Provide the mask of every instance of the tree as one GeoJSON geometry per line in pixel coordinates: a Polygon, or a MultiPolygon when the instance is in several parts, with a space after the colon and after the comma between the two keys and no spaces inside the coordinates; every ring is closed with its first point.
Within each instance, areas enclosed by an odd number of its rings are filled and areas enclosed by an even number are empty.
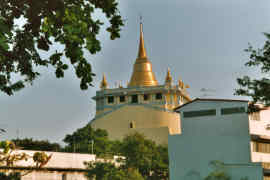
{"type": "Polygon", "coordinates": [[[98,162],[94,163],[87,163],[88,169],[89,169],[86,175],[86,176],[89,179],[104,180],[144,180],[144,179],[138,171],[138,170],[130,168],[128,169],[123,166],[118,166],[120,167],[115,166],[113,163],[107,162],[98,162]]]}
{"type": "MultiPolygon", "coordinates": [[[[14,151],[17,149],[14,143],[10,141],[0,141],[0,149],[2,149],[0,152],[0,166],[3,166],[12,167],[16,165],[16,162],[25,160],[26,161],[30,159],[34,162],[33,166],[35,166],[37,168],[41,168],[47,164],[50,159],[51,159],[52,155],[48,156],[46,153],[42,152],[36,152],[31,156],[24,152],[22,153],[14,151]]],[[[20,179],[20,174],[12,172],[8,172],[6,173],[0,173],[0,177],[6,178],[9,180],[15,180],[20,179]]],[[[22,176],[32,172],[34,170],[27,170],[22,176]]]]}
{"type": "Polygon", "coordinates": [[[259,79],[253,79],[248,76],[245,76],[241,78],[238,78],[237,81],[240,86],[240,88],[235,91],[235,95],[247,96],[251,97],[253,101],[253,103],[260,102],[258,103],[263,103],[266,105],[270,105],[270,81],[269,77],[270,67],[270,34],[266,33],[264,33],[267,39],[262,49],[255,50],[251,45],[244,51],[248,52],[250,54],[249,59],[249,60],[245,65],[248,67],[259,67],[261,70],[262,74],[266,75],[267,76],[259,79]]]}
{"type": "Polygon", "coordinates": [[[98,130],[93,129],[90,125],[91,124],[87,124],[85,127],[77,129],[74,133],[70,135],[71,134],[66,135],[66,136],[63,141],[68,144],[67,145],[64,149],[68,152],[73,152],[88,153],[92,153],[92,142],[93,144],[94,142],[93,147],[94,154],[99,155],[103,155],[110,151],[111,146],[111,142],[108,138],[108,134],[106,130],[96,129],[98,130]]]}
{"type": "Polygon", "coordinates": [[[100,41],[96,38],[103,23],[98,19],[93,18],[93,14],[95,10],[100,9],[105,15],[110,24],[107,30],[110,34],[112,40],[120,37],[120,28],[124,25],[119,13],[117,0],[46,0],[42,1],[28,0],[2,0],[0,7],[0,91],[10,95],[24,87],[28,83],[32,84],[33,82],[40,74],[36,68],[52,66],[58,79],[64,76],[64,72],[68,67],[67,63],[63,59],[64,55],[69,60],[76,72],[77,77],[80,79],[80,87],[84,90],[91,86],[92,79],[94,75],[90,63],[83,57],[83,48],[93,54],[98,53],[101,49],[100,41]],[[57,50],[51,53],[52,44],[59,44],[64,47],[64,51],[57,50]],[[50,53],[48,58],[41,58],[40,53],[41,51],[50,53]],[[15,23],[15,19],[25,23],[21,26],[15,23]],[[16,82],[11,80],[18,76],[22,78],[16,82]]]}
{"type": "MultiPolygon", "coordinates": [[[[134,133],[135,134],[130,134],[124,137],[122,141],[108,141],[109,147],[105,152],[111,152],[125,158],[118,158],[120,164],[112,164],[113,161],[108,158],[105,158],[105,162],[97,162],[93,163],[91,162],[87,163],[89,171],[87,177],[91,178],[96,177],[97,180],[113,179],[113,177],[121,177],[123,179],[129,179],[136,178],[134,179],[157,180],[165,180],[169,178],[168,167],[168,150],[167,146],[156,145],[154,141],[145,138],[142,134],[134,133]],[[125,177],[129,173],[130,177],[125,177]]],[[[103,155],[107,153],[103,153],[103,155]]]]}
{"type": "Polygon", "coordinates": [[[154,141],[145,138],[142,134],[136,133],[128,135],[123,139],[121,149],[121,155],[125,157],[125,165],[129,168],[131,168],[138,169],[140,173],[146,179],[168,179],[168,151],[167,147],[159,146],[156,145],[154,141]]]}
{"type": "Polygon", "coordinates": [[[15,173],[17,172],[8,174],[2,173],[0,173],[0,179],[3,180],[20,180],[21,178],[21,177],[20,173],[15,173]]]}
{"type": "Polygon", "coordinates": [[[58,143],[51,143],[47,140],[34,140],[31,138],[26,138],[22,139],[16,139],[10,140],[15,143],[16,146],[21,148],[25,150],[30,150],[47,151],[61,151],[62,148],[61,147],[58,143]]]}

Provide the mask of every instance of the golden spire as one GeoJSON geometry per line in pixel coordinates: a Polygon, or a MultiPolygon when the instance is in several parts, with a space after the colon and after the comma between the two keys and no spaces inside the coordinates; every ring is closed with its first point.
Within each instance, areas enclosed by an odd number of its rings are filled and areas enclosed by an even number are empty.
{"type": "Polygon", "coordinates": [[[143,32],[142,21],[140,24],[140,39],[138,53],[138,57],[136,58],[147,58],[146,52],[144,44],[143,32]]]}
{"type": "Polygon", "coordinates": [[[149,61],[147,57],[145,48],[144,43],[143,32],[142,21],[140,24],[140,40],[139,45],[138,56],[133,67],[133,73],[129,84],[128,87],[145,86],[154,86],[158,85],[158,83],[153,72],[152,71],[152,65],[150,61],[149,61]]]}
{"type": "Polygon", "coordinates": [[[107,89],[108,85],[105,74],[103,72],[103,77],[101,83],[100,84],[100,88],[103,89],[107,89]]]}
{"type": "Polygon", "coordinates": [[[166,77],[165,81],[165,85],[171,85],[172,83],[172,78],[171,73],[169,68],[168,68],[166,77]]]}

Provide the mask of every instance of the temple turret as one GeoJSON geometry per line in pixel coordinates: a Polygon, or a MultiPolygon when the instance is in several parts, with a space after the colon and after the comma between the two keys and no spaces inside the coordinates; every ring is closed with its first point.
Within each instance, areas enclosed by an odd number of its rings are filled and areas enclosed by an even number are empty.
{"type": "Polygon", "coordinates": [[[103,89],[107,89],[108,85],[105,74],[103,74],[103,76],[102,80],[100,84],[100,88],[103,89]]]}
{"type": "Polygon", "coordinates": [[[169,68],[168,67],[167,74],[165,80],[165,85],[170,86],[172,85],[172,78],[171,73],[169,68]]]}

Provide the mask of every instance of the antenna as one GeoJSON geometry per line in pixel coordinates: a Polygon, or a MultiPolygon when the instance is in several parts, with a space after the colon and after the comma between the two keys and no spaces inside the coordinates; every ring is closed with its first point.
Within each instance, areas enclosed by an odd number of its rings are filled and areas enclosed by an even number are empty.
{"type": "Polygon", "coordinates": [[[200,91],[202,94],[200,95],[201,97],[214,96],[216,93],[216,89],[205,88],[201,88],[200,91]]]}
{"type": "Polygon", "coordinates": [[[19,129],[16,130],[17,139],[19,139],[19,129]]]}

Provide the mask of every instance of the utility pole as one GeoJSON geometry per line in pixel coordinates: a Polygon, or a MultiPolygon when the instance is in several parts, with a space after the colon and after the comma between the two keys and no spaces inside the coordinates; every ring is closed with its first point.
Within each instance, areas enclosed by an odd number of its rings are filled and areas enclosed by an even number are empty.
{"type": "Polygon", "coordinates": [[[93,150],[94,146],[94,140],[91,140],[91,145],[92,149],[91,147],[92,150],[92,154],[94,154],[94,150],[93,152],[94,148],[93,150]]]}

